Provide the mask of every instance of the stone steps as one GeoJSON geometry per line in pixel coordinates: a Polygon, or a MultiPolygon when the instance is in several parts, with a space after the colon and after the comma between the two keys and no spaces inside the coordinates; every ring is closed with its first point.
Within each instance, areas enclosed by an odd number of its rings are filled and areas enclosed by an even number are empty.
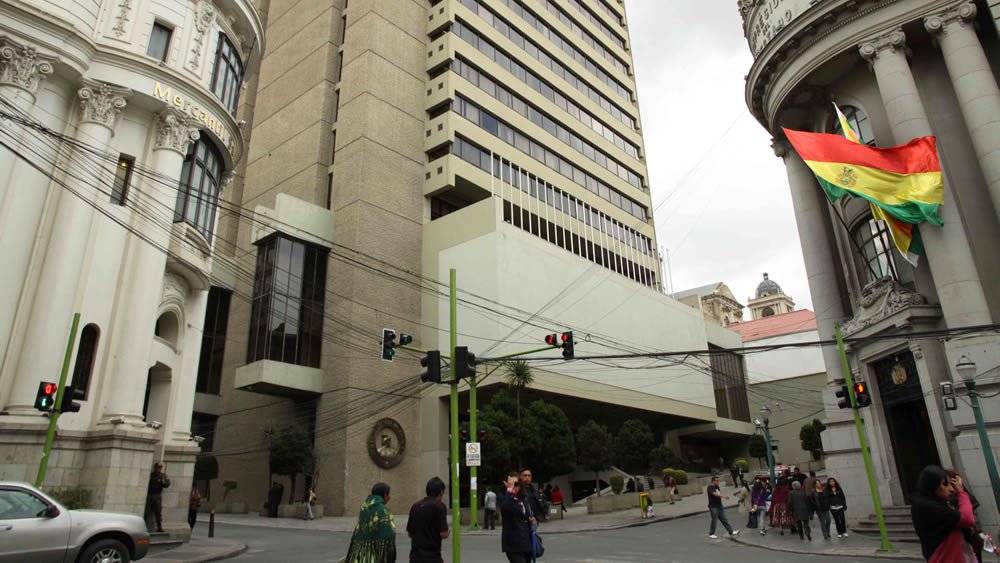
{"type": "MultiPolygon", "coordinates": [[[[882,508],[883,516],[890,541],[895,542],[920,542],[913,527],[909,506],[891,506],[882,508]]],[[[876,514],[869,514],[866,520],[859,521],[856,525],[851,527],[851,531],[862,535],[878,537],[880,533],[876,514]]]]}

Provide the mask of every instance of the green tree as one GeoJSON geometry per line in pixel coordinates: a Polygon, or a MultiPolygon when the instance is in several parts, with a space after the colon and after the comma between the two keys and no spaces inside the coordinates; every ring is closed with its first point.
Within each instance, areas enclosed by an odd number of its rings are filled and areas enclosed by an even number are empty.
{"type": "Polygon", "coordinates": [[[826,427],[817,418],[811,422],[806,424],[801,427],[799,436],[802,449],[811,453],[814,460],[818,460],[822,458],[823,452],[822,440],[820,434],[826,427]]]}
{"type": "Polygon", "coordinates": [[[515,392],[516,404],[516,417],[519,422],[521,419],[521,394],[524,389],[531,386],[534,381],[534,374],[529,364],[524,360],[518,359],[506,362],[506,372],[504,376],[504,380],[508,387],[515,392]]]}
{"type": "Polygon", "coordinates": [[[650,472],[655,475],[661,474],[664,469],[674,467],[680,463],[680,458],[674,453],[670,447],[665,444],[661,444],[653,449],[649,454],[650,466],[650,472]]]}
{"type": "Polygon", "coordinates": [[[757,458],[762,469],[764,467],[763,458],[766,458],[767,454],[767,450],[766,439],[761,434],[755,434],[750,437],[748,444],[748,454],[752,457],[757,458]]]}
{"type": "Polygon", "coordinates": [[[608,429],[592,420],[590,420],[578,429],[576,442],[579,465],[584,469],[594,472],[595,480],[595,489],[600,496],[600,472],[609,469],[613,462],[613,453],[612,449],[613,439],[608,429]]]}
{"type": "Polygon", "coordinates": [[[312,450],[312,446],[308,434],[301,426],[294,424],[279,427],[274,424],[269,424],[264,429],[265,439],[268,444],[270,473],[289,477],[291,484],[289,495],[289,500],[294,499],[296,480],[297,475],[305,470],[312,450]]]}
{"type": "Polygon", "coordinates": [[[619,430],[615,442],[615,464],[632,475],[638,474],[649,468],[649,455],[654,445],[654,435],[647,423],[637,419],[631,419],[626,421],[619,430]]]}
{"type": "Polygon", "coordinates": [[[545,482],[557,476],[572,472],[575,468],[577,456],[573,438],[573,434],[568,418],[562,409],[557,406],[537,399],[528,406],[521,421],[521,427],[524,434],[522,442],[525,447],[522,458],[528,462],[538,482],[545,482]]]}
{"type": "Polygon", "coordinates": [[[485,482],[500,482],[518,461],[523,448],[519,441],[519,426],[513,415],[515,408],[514,399],[505,391],[500,389],[480,411],[477,422],[478,429],[485,429],[488,433],[487,442],[483,447],[483,456],[480,474],[485,482]]]}

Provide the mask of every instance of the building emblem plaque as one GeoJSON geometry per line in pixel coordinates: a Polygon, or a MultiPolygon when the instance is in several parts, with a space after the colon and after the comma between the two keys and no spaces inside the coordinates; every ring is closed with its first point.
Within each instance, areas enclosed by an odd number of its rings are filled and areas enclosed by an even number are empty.
{"type": "Polygon", "coordinates": [[[383,418],[376,422],[368,439],[367,444],[369,455],[376,465],[386,469],[393,468],[402,462],[406,444],[405,433],[399,423],[391,418],[383,418]]]}

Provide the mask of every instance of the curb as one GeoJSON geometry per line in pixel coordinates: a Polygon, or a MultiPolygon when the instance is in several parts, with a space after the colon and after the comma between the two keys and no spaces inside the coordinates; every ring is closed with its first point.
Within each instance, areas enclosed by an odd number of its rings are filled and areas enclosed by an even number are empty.
{"type": "MultiPolygon", "coordinates": [[[[655,517],[651,519],[632,521],[614,525],[599,527],[595,527],[577,528],[565,530],[546,530],[541,527],[539,532],[548,535],[556,535],[580,533],[610,531],[638,527],[642,527],[657,523],[666,522],[698,515],[707,514],[709,510],[702,510],[700,511],[690,512],[676,515],[655,517]]],[[[495,535],[487,533],[463,531],[462,536],[490,536],[495,535]]]]}
{"type": "Polygon", "coordinates": [[[223,560],[235,557],[247,551],[249,546],[242,544],[238,544],[234,543],[228,550],[220,551],[207,555],[190,559],[173,559],[169,557],[171,550],[161,552],[152,557],[143,559],[155,563],[204,563],[223,560]]]}
{"type": "Polygon", "coordinates": [[[811,555],[820,555],[857,558],[864,557],[898,560],[924,561],[923,557],[916,554],[912,555],[896,552],[884,552],[874,549],[869,552],[856,552],[852,553],[838,552],[817,552],[791,548],[766,545],[744,540],[739,536],[727,536],[728,540],[744,545],[766,550],[777,551],[800,554],[811,555]]]}

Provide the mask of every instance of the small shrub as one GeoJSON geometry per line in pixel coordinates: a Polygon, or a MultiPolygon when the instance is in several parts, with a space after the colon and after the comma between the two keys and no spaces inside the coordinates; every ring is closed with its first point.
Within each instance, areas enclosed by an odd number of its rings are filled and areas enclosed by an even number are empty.
{"type": "Polygon", "coordinates": [[[68,510],[84,509],[91,508],[91,491],[80,487],[71,487],[69,488],[57,489],[48,493],[68,510]]]}
{"type": "Polygon", "coordinates": [[[223,500],[225,500],[227,495],[232,491],[237,489],[238,482],[234,480],[223,480],[223,486],[225,490],[223,500]]]}
{"type": "Polygon", "coordinates": [[[679,469],[668,468],[663,470],[664,477],[668,477],[673,476],[676,481],[678,485],[684,485],[688,483],[688,476],[686,471],[679,469]]]}
{"type": "Polygon", "coordinates": [[[612,490],[616,495],[620,494],[624,488],[624,477],[620,474],[615,473],[610,476],[610,483],[612,490]]]}

